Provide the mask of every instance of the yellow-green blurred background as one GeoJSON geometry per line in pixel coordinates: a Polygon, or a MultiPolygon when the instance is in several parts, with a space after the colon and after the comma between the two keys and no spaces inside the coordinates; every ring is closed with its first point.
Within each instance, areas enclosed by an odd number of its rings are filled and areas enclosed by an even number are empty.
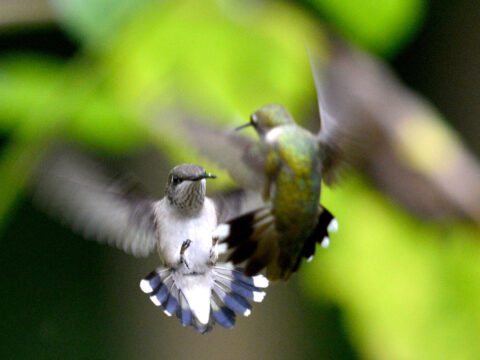
{"type": "MultiPolygon", "coordinates": [[[[28,189],[31,173],[50,144],[58,139],[76,142],[111,162],[128,159],[134,168],[148,168],[161,180],[150,186],[159,197],[163,190],[163,171],[179,161],[202,161],[173,129],[158,131],[163,109],[183,109],[231,128],[245,122],[252,110],[271,102],[285,104],[301,123],[315,110],[315,97],[306,48],[327,53],[327,29],[342,35],[346,40],[387,60],[407,85],[426,96],[445,116],[446,121],[459,132],[469,148],[480,154],[479,123],[480,3],[469,1],[385,0],[219,1],[101,0],[0,0],[0,358],[5,359],[442,359],[475,359],[480,357],[480,231],[465,221],[436,222],[419,219],[389,199],[361,174],[353,174],[335,188],[324,192],[323,202],[335,213],[341,226],[328,251],[323,250],[287,284],[272,284],[264,303],[257,305],[249,319],[240,318],[234,330],[217,329],[203,337],[162,314],[138,289],[138,281],[157,265],[158,259],[134,259],[112,248],[86,241],[33,206],[28,189]]],[[[216,191],[227,183],[219,181],[216,191]]]]}

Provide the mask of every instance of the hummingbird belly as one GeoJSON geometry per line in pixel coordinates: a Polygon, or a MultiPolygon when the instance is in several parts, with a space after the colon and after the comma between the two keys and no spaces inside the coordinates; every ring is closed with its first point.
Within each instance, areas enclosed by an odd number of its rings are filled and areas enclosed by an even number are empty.
{"type": "Polygon", "coordinates": [[[295,126],[282,133],[277,139],[276,148],[280,162],[280,167],[272,184],[271,197],[273,207],[272,212],[275,218],[276,227],[280,236],[279,243],[280,254],[288,254],[295,261],[302,249],[305,240],[315,228],[317,221],[321,182],[320,167],[318,152],[318,144],[316,140],[311,134],[299,127],[295,126]]]}
{"type": "Polygon", "coordinates": [[[214,211],[213,205],[206,201],[203,209],[196,217],[188,217],[177,214],[171,216],[160,224],[159,229],[159,249],[160,255],[167,266],[176,267],[180,263],[181,251],[183,243],[187,240],[191,241],[183,256],[191,271],[203,272],[208,265],[211,256],[212,242],[212,235],[216,225],[216,216],[214,211]]]}

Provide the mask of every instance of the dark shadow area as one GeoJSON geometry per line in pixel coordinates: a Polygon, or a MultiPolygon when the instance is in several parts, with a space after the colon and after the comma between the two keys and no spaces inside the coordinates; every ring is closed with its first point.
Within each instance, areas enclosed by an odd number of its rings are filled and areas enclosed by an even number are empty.
{"type": "Polygon", "coordinates": [[[25,201],[20,207],[16,215],[9,225],[0,243],[2,258],[0,269],[2,276],[2,300],[0,304],[0,332],[2,336],[1,358],[32,359],[74,359],[100,359],[111,358],[112,347],[109,343],[110,334],[108,300],[104,285],[106,269],[104,263],[104,255],[108,249],[74,235],[68,230],[36,211],[29,202],[25,201]]]}

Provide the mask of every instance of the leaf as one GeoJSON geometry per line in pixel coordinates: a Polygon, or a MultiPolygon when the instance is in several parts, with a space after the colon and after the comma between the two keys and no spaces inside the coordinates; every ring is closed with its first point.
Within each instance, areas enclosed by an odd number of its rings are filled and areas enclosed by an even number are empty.
{"type": "Polygon", "coordinates": [[[69,131],[69,136],[86,144],[111,151],[123,151],[142,144],[145,138],[145,126],[106,89],[102,87],[104,78],[102,73],[92,71],[90,63],[82,58],[74,60],[66,65],[48,58],[18,55],[0,60],[0,129],[8,133],[21,127],[23,134],[30,133],[33,138],[44,128],[50,126],[57,126],[69,131]]]}
{"type": "Polygon", "coordinates": [[[341,305],[351,334],[366,359],[400,359],[475,358],[480,350],[477,335],[480,329],[480,311],[477,306],[480,295],[480,269],[477,264],[480,258],[479,229],[463,224],[438,225],[422,223],[396,208],[384,198],[358,181],[351,181],[345,186],[325,195],[323,201],[337,216],[340,226],[338,234],[332,237],[332,246],[309,266],[305,266],[304,282],[307,295],[318,301],[330,300],[341,305]]]}
{"type": "Polygon", "coordinates": [[[222,7],[215,1],[198,2],[189,0],[173,2],[153,2],[136,16],[118,35],[117,40],[106,55],[104,65],[111,73],[112,86],[121,100],[142,113],[174,106],[185,107],[203,115],[209,114],[226,123],[242,122],[257,108],[271,102],[283,103],[296,115],[305,115],[305,102],[313,92],[306,47],[310,43],[323,50],[321,31],[315,32],[316,26],[308,16],[291,5],[267,2],[261,8],[237,2],[222,2],[222,7]]]}
{"type": "Polygon", "coordinates": [[[412,38],[424,18],[426,10],[425,0],[381,0],[377,1],[365,0],[307,0],[330,21],[335,24],[336,29],[351,41],[378,53],[389,56],[399,51],[408,40],[412,38]]]}
{"type": "Polygon", "coordinates": [[[99,49],[107,45],[109,41],[137,9],[143,6],[148,0],[51,0],[51,5],[66,28],[79,39],[91,47],[99,49]]]}
{"type": "Polygon", "coordinates": [[[63,67],[59,62],[52,59],[26,55],[18,56],[11,55],[0,60],[0,130],[6,131],[10,131],[27,121],[32,122],[36,122],[43,116],[35,116],[35,114],[40,114],[49,108],[54,107],[57,111],[64,105],[62,101],[56,101],[55,104],[48,102],[55,100],[51,96],[52,91],[56,88],[63,79],[63,67]]]}

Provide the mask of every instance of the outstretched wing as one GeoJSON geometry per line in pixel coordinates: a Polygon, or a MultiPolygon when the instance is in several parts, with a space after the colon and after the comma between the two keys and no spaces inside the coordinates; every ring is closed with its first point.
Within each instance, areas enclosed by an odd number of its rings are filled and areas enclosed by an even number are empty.
{"type": "Polygon", "coordinates": [[[332,184],[338,177],[338,173],[347,165],[356,163],[355,158],[362,156],[362,147],[360,146],[363,140],[362,132],[360,128],[360,122],[355,122],[355,115],[348,116],[340,111],[339,102],[352,101],[342,96],[343,90],[338,88],[338,83],[332,80],[333,58],[326,60],[309,52],[312,73],[315,84],[320,120],[320,130],[317,136],[320,146],[320,156],[322,159],[322,177],[327,184],[332,184]]]}
{"type": "Polygon", "coordinates": [[[215,127],[199,120],[194,120],[190,118],[183,120],[183,128],[190,144],[197,148],[198,152],[228,171],[232,178],[242,187],[258,191],[264,184],[264,174],[266,154],[266,150],[260,142],[238,134],[233,131],[229,131],[215,127]]]}
{"type": "Polygon", "coordinates": [[[365,173],[375,185],[415,214],[429,219],[464,218],[471,219],[478,223],[480,219],[480,168],[478,162],[449,128],[443,124],[441,117],[427,101],[403,85],[399,79],[384,62],[344,43],[336,38],[332,38],[327,66],[313,66],[313,70],[318,78],[317,90],[321,99],[320,106],[335,118],[334,129],[332,134],[322,118],[321,142],[335,145],[342,150],[339,156],[328,155],[329,160],[346,158],[348,164],[365,173]],[[444,156],[445,152],[456,155],[444,156]]]}
{"type": "Polygon", "coordinates": [[[37,203],[55,216],[64,220],[75,230],[80,232],[87,237],[115,246],[130,254],[141,257],[147,256],[153,252],[156,246],[155,202],[145,199],[140,199],[130,195],[125,187],[120,182],[114,183],[107,177],[95,163],[77,153],[68,152],[62,149],[62,153],[54,154],[44,161],[38,170],[34,184],[34,196],[37,203]]]}

